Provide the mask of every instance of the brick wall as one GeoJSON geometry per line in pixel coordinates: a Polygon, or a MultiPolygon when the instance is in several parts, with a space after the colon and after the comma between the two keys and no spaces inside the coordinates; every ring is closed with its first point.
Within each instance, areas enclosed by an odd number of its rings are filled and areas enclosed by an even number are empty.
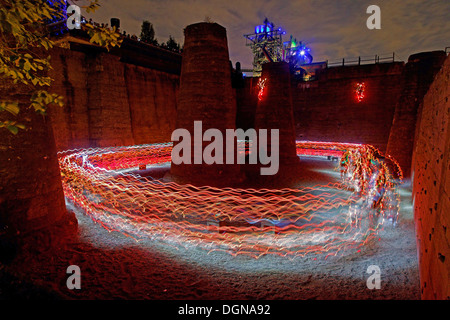
{"type": "Polygon", "coordinates": [[[412,169],[414,211],[420,268],[420,274],[422,295],[423,299],[450,299],[449,275],[450,271],[450,215],[450,83],[450,55],[434,80],[424,98],[422,107],[420,111],[414,146],[412,169]]]}
{"type": "Polygon", "coordinates": [[[403,63],[390,63],[348,67],[336,67],[323,70],[318,74],[319,80],[308,84],[298,82],[294,91],[294,109],[297,122],[297,138],[303,140],[335,141],[340,142],[365,143],[371,144],[384,151],[386,148],[396,104],[402,88],[401,83],[401,73],[403,69],[403,63]],[[356,93],[357,83],[365,83],[365,97],[361,102],[357,102],[356,93]]]}
{"type": "Polygon", "coordinates": [[[430,85],[436,73],[439,71],[446,56],[444,51],[434,51],[415,54],[410,56],[406,65],[402,76],[403,86],[403,90],[396,107],[392,127],[389,138],[387,149],[387,153],[395,158],[399,163],[403,171],[405,178],[410,176],[411,161],[413,149],[414,136],[417,120],[417,116],[420,104],[430,85]]]}
{"type": "Polygon", "coordinates": [[[133,138],[135,144],[140,144],[170,141],[171,133],[175,130],[179,87],[179,75],[172,74],[146,68],[129,64],[125,64],[125,84],[127,92],[131,118],[131,126],[133,138]]]}
{"type": "Polygon", "coordinates": [[[0,120],[17,120],[26,126],[25,130],[20,130],[15,136],[2,127],[0,135],[0,263],[11,259],[18,253],[22,252],[26,253],[28,249],[46,250],[52,245],[58,246],[61,240],[67,236],[76,236],[76,221],[73,213],[68,213],[66,209],[52,128],[48,117],[37,114],[33,108],[29,108],[31,95],[30,88],[0,79],[0,94],[3,100],[19,101],[20,111],[18,119],[7,112],[0,112],[0,120]]]}
{"type": "Polygon", "coordinates": [[[88,58],[84,53],[55,48],[52,52],[52,60],[51,61],[53,68],[51,75],[54,80],[50,91],[57,93],[65,98],[65,105],[63,108],[53,107],[48,110],[54,130],[56,144],[58,150],[62,150],[78,148],[89,146],[89,124],[88,91],[86,88],[88,81],[88,75],[89,65],[87,64],[88,58]]]}
{"type": "MultiPolygon", "coordinates": [[[[331,141],[372,144],[385,152],[397,102],[402,90],[402,74],[404,67],[404,63],[386,63],[369,65],[337,67],[321,70],[317,75],[317,80],[308,82],[292,80],[292,93],[297,139],[302,140],[331,141]],[[357,83],[365,82],[365,97],[361,102],[357,101],[355,92],[357,83]]],[[[245,88],[238,90],[238,125],[249,128],[254,120],[252,113],[256,109],[257,81],[252,78],[246,80],[245,88]]]]}
{"type": "Polygon", "coordinates": [[[53,70],[50,75],[55,79],[50,90],[63,96],[65,100],[65,106],[61,108],[53,108],[49,111],[50,117],[54,130],[57,149],[62,150],[77,148],[129,145],[169,141],[172,132],[175,128],[177,101],[177,95],[179,87],[179,75],[172,72],[166,72],[123,62],[119,55],[92,50],[81,50],[77,51],[59,48],[55,48],[51,50],[53,70]]]}

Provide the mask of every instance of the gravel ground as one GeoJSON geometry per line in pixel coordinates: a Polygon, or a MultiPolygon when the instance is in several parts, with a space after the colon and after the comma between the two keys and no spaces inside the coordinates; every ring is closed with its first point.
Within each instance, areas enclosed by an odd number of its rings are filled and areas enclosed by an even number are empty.
{"type": "MultiPolygon", "coordinates": [[[[407,181],[401,188],[402,203],[399,224],[396,228],[386,225],[377,238],[359,251],[325,259],[321,256],[289,259],[271,255],[255,259],[244,256],[235,257],[223,252],[209,253],[197,248],[182,250],[164,244],[145,241],[138,242],[117,232],[109,232],[80,212],[76,212],[79,225],[78,237],[66,246],[42,253],[37,257],[24,257],[7,266],[0,266],[0,298],[19,297],[53,299],[227,299],[400,299],[420,299],[420,288],[410,185],[407,181]],[[68,290],[66,286],[66,270],[69,265],[78,265],[81,270],[81,290],[68,290]],[[381,271],[381,289],[369,290],[366,284],[368,277],[367,268],[372,265],[378,265],[381,271]]],[[[337,178],[338,174],[332,170],[335,163],[317,160],[303,160],[304,174],[299,176],[299,184],[304,186],[325,183],[337,178]]]]}

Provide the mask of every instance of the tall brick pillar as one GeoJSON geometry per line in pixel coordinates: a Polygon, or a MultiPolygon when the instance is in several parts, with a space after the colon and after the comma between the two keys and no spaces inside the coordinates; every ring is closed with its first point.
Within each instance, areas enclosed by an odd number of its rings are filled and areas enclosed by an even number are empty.
{"type": "MultiPolygon", "coordinates": [[[[260,80],[265,81],[264,90],[258,102],[255,117],[255,129],[279,129],[279,150],[280,172],[286,169],[292,169],[292,166],[299,165],[299,159],[296,153],[295,138],[296,140],[293,111],[292,96],[289,65],[285,62],[264,63],[260,80]]],[[[270,139],[268,139],[269,146],[270,151],[270,139]]]]}
{"type": "MultiPolygon", "coordinates": [[[[226,29],[215,23],[197,23],[186,27],[184,31],[185,38],[182,61],[176,128],[183,128],[188,130],[191,134],[192,151],[191,164],[171,164],[170,178],[177,182],[201,185],[228,186],[233,184],[241,179],[239,165],[215,164],[194,164],[194,121],[202,121],[202,131],[212,128],[220,130],[224,137],[225,146],[225,129],[236,129],[236,100],[231,81],[231,69],[227,41],[226,29]]],[[[202,149],[211,142],[204,142],[202,149]]],[[[224,158],[227,151],[223,150],[224,158]]]]}
{"type": "Polygon", "coordinates": [[[410,56],[403,72],[404,82],[404,88],[396,107],[393,121],[387,147],[386,153],[394,157],[399,163],[404,173],[404,177],[410,177],[414,140],[415,130],[417,123],[419,107],[426,93],[436,74],[440,69],[446,57],[445,51],[434,51],[415,54],[410,56]]]}
{"type": "MultiPolygon", "coordinates": [[[[66,210],[53,132],[48,116],[41,116],[28,107],[30,98],[29,89],[16,85],[12,86],[2,82],[0,86],[0,92],[5,99],[18,100],[21,109],[17,120],[26,125],[27,130],[20,130],[16,136],[2,128],[0,134],[0,261],[10,260],[18,253],[29,253],[29,251],[46,250],[52,246],[58,245],[62,239],[76,235],[76,220],[73,213],[69,214],[66,210]]],[[[16,118],[5,112],[0,112],[0,120],[14,119],[16,118]]]]}

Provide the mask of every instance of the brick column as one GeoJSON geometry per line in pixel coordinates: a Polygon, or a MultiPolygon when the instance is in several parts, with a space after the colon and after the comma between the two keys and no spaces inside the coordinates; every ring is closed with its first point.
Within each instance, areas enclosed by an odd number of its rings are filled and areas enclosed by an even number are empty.
{"type": "Polygon", "coordinates": [[[295,138],[296,140],[293,112],[292,97],[289,65],[285,62],[275,62],[273,63],[267,63],[263,65],[261,78],[265,82],[264,91],[258,102],[255,117],[255,129],[279,129],[279,152],[280,170],[287,169],[291,166],[299,164],[299,159],[296,153],[295,138]]]}
{"type": "MultiPolygon", "coordinates": [[[[0,257],[0,261],[6,261],[13,258],[16,254],[22,252],[26,254],[30,250],[46,250],[50,247],[58,245],[62,238],[76,236],[76,220],[73,213],[69,214],[66,210],[59,168],[53,131],[48,117],[37,114],[33,109],[28,108],[30,96],[28,88],[23,88],[18,85],[10,86],[6,83],[0,83],[0,92],[4,93],[3,97],[19,101],[21,108],[18,118],[27,128],[14,135],[5,129],[0,129],[0,257]]],[[[0,112],[0,119],[16,119],[5,112],[0,112]]]]}
{"type": "MultiPolygon", "coordinates": [[[[194,121],[202,121],[203,132],[211,128],[219,129],[223,133],[225,145],[225,129],[236,129],[236,105],[235,94],[231,82],[231,69],[228,50],[226,29],[215,23],[197,23],[186,27],[184,32],[185,38],[183,53],[176,127],[186,129],[191,133],[192,153],[192,164],[182,164],[176,165],[172,162],[170,178],[181,183],[222,186],[231,185],[241,179],[239,165],[215,164],[194,164],[194,121]]],[[[202,150],[211,143],[207,142],[203,144],[202,150]]]]}

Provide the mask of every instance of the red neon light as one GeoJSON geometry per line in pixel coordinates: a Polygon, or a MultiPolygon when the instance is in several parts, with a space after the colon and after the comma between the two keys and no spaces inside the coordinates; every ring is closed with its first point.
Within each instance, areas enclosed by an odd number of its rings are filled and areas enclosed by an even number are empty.
{"type": "Polygon", "coordinates": [[[266,84],[266,79],[267,81],[266,77],[265,79],[260,78],[258,82],[259,91],[258,94],[258,100],[260,100],[261,101],[263,97],[264,93],[265,86],[266,84]]]}
{"type": "Polygon", "coordinates": [[[365,83],[363,82],[357,84],[356,93],[356,97],[359,103],[360,102],[365,98],[365,83]]]}

